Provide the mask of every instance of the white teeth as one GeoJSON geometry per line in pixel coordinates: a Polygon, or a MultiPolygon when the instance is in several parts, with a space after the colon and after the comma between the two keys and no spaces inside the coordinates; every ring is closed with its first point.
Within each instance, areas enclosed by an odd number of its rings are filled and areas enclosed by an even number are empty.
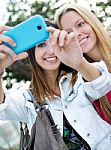
{"type": "Polygon", "coordinates": [[[80,44],[84,43],[87,39],[88,38],[85,38],[79,42],[80,44]]]}
{"type": "Polygon", "coordinates": [[[51,61],[56,60],[56,57],[49,57],[51,58],[46,58],[47,61],[51,61]]]}

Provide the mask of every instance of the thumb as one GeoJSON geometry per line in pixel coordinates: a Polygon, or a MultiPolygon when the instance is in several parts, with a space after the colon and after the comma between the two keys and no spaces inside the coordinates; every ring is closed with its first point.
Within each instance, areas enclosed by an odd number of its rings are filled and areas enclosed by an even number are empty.
{"type": "Polygon", "coordinates": [[[27,52],[23,52],[23,53],[18,54],[16,58],[16,60],[20,60],[24,59],[28,57],[28,53],[27,52]]]}

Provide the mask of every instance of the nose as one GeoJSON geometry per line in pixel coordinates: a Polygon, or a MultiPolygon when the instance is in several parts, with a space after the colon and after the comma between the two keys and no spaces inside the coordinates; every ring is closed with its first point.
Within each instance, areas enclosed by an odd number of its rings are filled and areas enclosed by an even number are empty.
{"type": "Polygon", "coordinates": [[[48,53],[53,54],[54,54],[54,47],[51,43],[51,40],[48,44],[48,53]]]}
{"type": "Polygon", "coordinates": [[[72,31],[77,35],[75,36],[80,37],[82,33],[81,34],[80,30],[73,28],[72,27],[72,31]]]}

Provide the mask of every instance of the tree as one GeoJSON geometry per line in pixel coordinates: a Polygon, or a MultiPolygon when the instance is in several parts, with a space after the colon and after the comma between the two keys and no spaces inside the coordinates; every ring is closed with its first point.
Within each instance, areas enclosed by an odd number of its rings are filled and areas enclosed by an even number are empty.
{"type": "MultiPolygon", "coordinates": [[[[54,15],[54,14],[56,10],[59,6],[56,8],[54,8],[54,4],[57,2],[60,2],[57,0],[53,1],[53,2],[50,0],[46,2],[44,1],[38,1],[36,0],[35,2],[31,3],[30,4],[28,0],[10,0],[8,4],[7,10],[9,14],[9,18],[7,24],[7,25],[12,26],[14,26],[19,23],[25,20],[31,16],[38,14],[39,14],[46,18],[53,19],[54,15]]],[[[26,80],[24,81],[30,80],[31,75],[30,74],[29,67],[29,63],[28,59],[24,59],[26,60],[18,61],[8,68],[6,69],[7,75],[3,78],[6,80],[8,76],[11,79],[16,78],[18,83],[20,81],[23,79],[26,80]],[[10,77],[10,72],[12,72],[12,74],[10,77]]],[[[97,1],[96,6],[97,4],[97,8],[95,12],[92,10],[98,17],[100,20],[100,21],[104,23],[109,18],[111,18],[111,13],[109,12],[108,11],[109,7],[111,10],[111,2],[110,0],[106,0],[108,1],[106,3],[97,1]]],[[[111,28],[111,23],[108,27],[109,31],[111,28]]],[[[8,84],[7,87],[10,88],[11,86],[11,84],[8,84]]],[[[74,1],[75,3],[75,0],[74,1]]]]}
{"type": "MultiPolygon", "coordinates": [[[[29,1],[25,0],[21,0],[17,2],[18,1],[12,0],[10,0],[8,3],[7,12],[8,10],[9,16],[8,20],[7,25],[12,26],[14,26],[25,20],[31,16],[38,14],[42,15],[44,18],[53,19],[54,13],[55,13],[55,9],[52,7],[53,3],[51,0],[47,2],[40,2],[36,1],[33,3],[29,3],[29,1]]],[[[7,78],[10,79],[9,81],[14,78],[16,78],[18,82],[22,80],[26,80],[24,81],[30,80],[31,76],[29,69],[29,63],[28,59],[26,59],[24,60],[15,62],[13,65],[6,69],[7,74],[6,75],[4,78],[5,81],[7,78]],[[10,77],[10,73],[12,73],[11,75],[10,77]]],[[[7,87],[8,88],[10,88],[12,85],[12,83],[10,82],[8,82],[7,87]]]]}
{"type": "Polygon", "coordinates": [[[111,19],[111,12],[110,14],[111,10],[111,1],[109,0],[105,1],[107,2],[102,2],[104,1],[100,2],[97,1],[96,5],[97,7],[96,8],[96,12],[95,12],[101,22],[105,25],[108,30],[111,30],[111,23],[107,25],[107,21],[108,23],[111,19]]]}

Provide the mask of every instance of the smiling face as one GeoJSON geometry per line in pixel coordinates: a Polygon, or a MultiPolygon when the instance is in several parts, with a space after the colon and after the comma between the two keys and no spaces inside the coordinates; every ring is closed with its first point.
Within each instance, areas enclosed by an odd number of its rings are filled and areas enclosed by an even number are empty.
{"type": "Polygon", "coordinates": [[[75,11],[71,10],[67,12],[61,16],[60,21],[61,27],[62,29],[67,31],[68,33],[73,32],[77,35],[78,40],[82,49],[83,53],[87,53],[91,52],[92,54],[92,51],[97,51],[97,38],[95,33],[90,25],[75,11]]]}
{"type": "Polygon", "coordinates": [[[35,49],[35,57],[37,62],[41,67],[42,69],[48,71],[46,70],[51,71],[58,70],[58,69],[60,65],[60,61],[59,60],[55,55],[53,51],[53,46],[51,44],[50,37],[49,39],[37,45],[35,49]]]}

